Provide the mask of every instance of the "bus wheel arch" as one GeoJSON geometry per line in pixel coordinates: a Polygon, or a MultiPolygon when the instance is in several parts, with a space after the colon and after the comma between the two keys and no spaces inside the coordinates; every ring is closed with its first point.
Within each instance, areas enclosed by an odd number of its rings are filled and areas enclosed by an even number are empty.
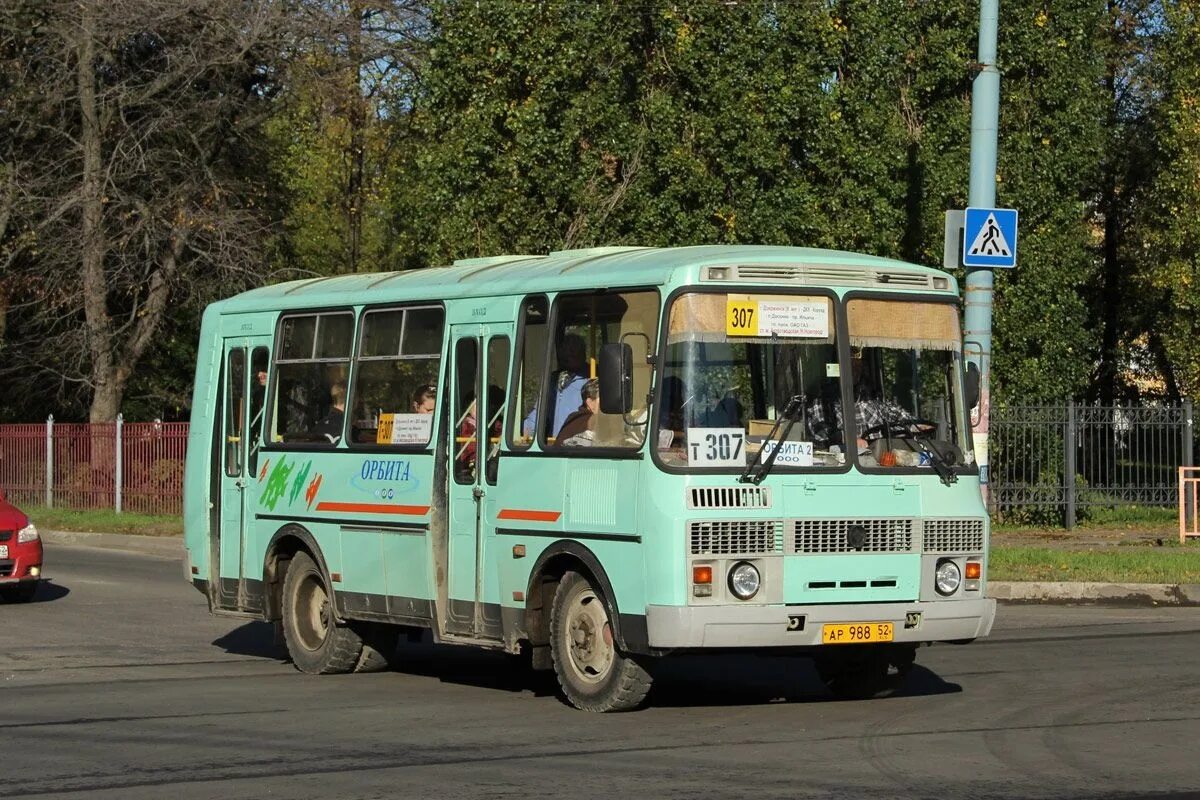
{"type": "Polygon", "coordinates": [[[619,610],[611,582],[596,556],[586,547],[574,541],[560,540],[553,543],[539,556],[530,574],[524,618],[524,629],[533,651],[533,665],[535,669],[552,670],[549,654],[550,634],[550,612],[559,583],[567,572],[578,572],[588,579],[597,590],[606,607],[615,641],[622,650],[628,651],[628,643],[622,634],[619,610]]]}
{"type": "Polygon", "coordinates": [[[300,525],[290,524],[282,527],[273,535],[266,550],[263,571],[263,579],[265,590],[264,618],[269,621],[279,621],[282,617],[283,585],[288,568],[294,556],[304,550],[328,578],[329,572],[321,549],[310,532],[300,525]]]}

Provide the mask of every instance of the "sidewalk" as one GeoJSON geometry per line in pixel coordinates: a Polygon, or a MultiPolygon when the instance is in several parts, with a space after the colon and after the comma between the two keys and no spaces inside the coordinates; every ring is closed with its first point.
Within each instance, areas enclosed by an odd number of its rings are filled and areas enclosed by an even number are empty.
{"type": "MultiPolygon", "coordinates": [[[[1160,606],[1200,606],[1200,584],[1152,584],[1084,582],[1007,582],[993,581],[988,583],[988,596],[1005,603],[1078,604],[1155,607],[1160,606]]],[[[42,536],[47,544],[93,547],[143,553],[165,558],[183,558],[183,549],[181,537],[162,537],[107,533],[43,531],[42,536]]]]}

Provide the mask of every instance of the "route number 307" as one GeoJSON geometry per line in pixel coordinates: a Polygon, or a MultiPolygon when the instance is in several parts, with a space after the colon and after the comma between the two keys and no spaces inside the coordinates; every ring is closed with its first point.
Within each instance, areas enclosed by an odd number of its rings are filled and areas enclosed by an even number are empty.
{"type": "Polygon", "coordinates": [[[744,444],[744,432],[739,429],[714,429],[702,432],[694,429],[694,435],[689,435],[690,463],[712,466],[742,466],[746,462],[743,454],[744,444]]]}

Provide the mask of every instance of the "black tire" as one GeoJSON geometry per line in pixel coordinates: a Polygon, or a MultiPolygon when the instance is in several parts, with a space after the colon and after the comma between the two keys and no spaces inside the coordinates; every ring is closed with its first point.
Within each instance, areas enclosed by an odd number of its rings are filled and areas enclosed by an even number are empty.
{"type": "Polygon", "coordinates": [[[836,651],[818,657],[815,663],[819,676],[837,700],[859,700],[879,698],[891,695],[900,688],[911,669],[915,659],[915,647],[897,646],[864,645],[860,646],[837,646],[836,651]]]}
{"type": "Polygon", "coordinates": [[[394,662],[399,639],[399,629],[395,626],[378,623],[355,623],[352,630],[359,635],[363,643],[362,653],[353,671],[357,673],[367,673],[387,670],[394,662]]]}
{"type": "Polygon", "coordinates": [[[364,648],[362,639],[355,631],[336,620],[327,581],[322,571],[308,554],[302,551],[292,557],[283,585],[283,617],[284,637],[288,652],[297,669],[308,674],[339,674],[353,671],[359,664],[364,648]]]}
{"type": "Polygon", "coordinates": [[[550,623],[550,643],[553,665],[560,686],[568,701],[578,709],[595,712],[625,711],[638,707],[646,698],[652,683],[651,675],[634,659],[620,653],[614,642],[604,599],[585,577],[575,572],[566,572],[557,588],[552,604],[550,623]]]}
{"type": "Polygon", "coordinates": [[[15,603],[27,603],[33,600],[37,592],[39,582],[33,581],[22,583],[0,590],[0,595],[5,601],[15,603]]]}

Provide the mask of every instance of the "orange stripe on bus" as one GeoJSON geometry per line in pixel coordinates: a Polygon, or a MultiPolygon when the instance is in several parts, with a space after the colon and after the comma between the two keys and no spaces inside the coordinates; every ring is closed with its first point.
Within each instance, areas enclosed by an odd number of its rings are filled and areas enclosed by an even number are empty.
{"type": "Polygon", "coordinates": [[[431,506],[402,505],[367,503],[351,503],[322,501],[317,504],[316,511],[360,513],[369,513],[423,516],[429,512],[431,506]]]}
{"type": "Polygon", "coordinates": [[[561,516],[561,512],[557,511],[548,511],[517,509],[502,509],[498,514],[498,519],[511,520],[518,520],[542,522],[556,522],[561,516]]]}

